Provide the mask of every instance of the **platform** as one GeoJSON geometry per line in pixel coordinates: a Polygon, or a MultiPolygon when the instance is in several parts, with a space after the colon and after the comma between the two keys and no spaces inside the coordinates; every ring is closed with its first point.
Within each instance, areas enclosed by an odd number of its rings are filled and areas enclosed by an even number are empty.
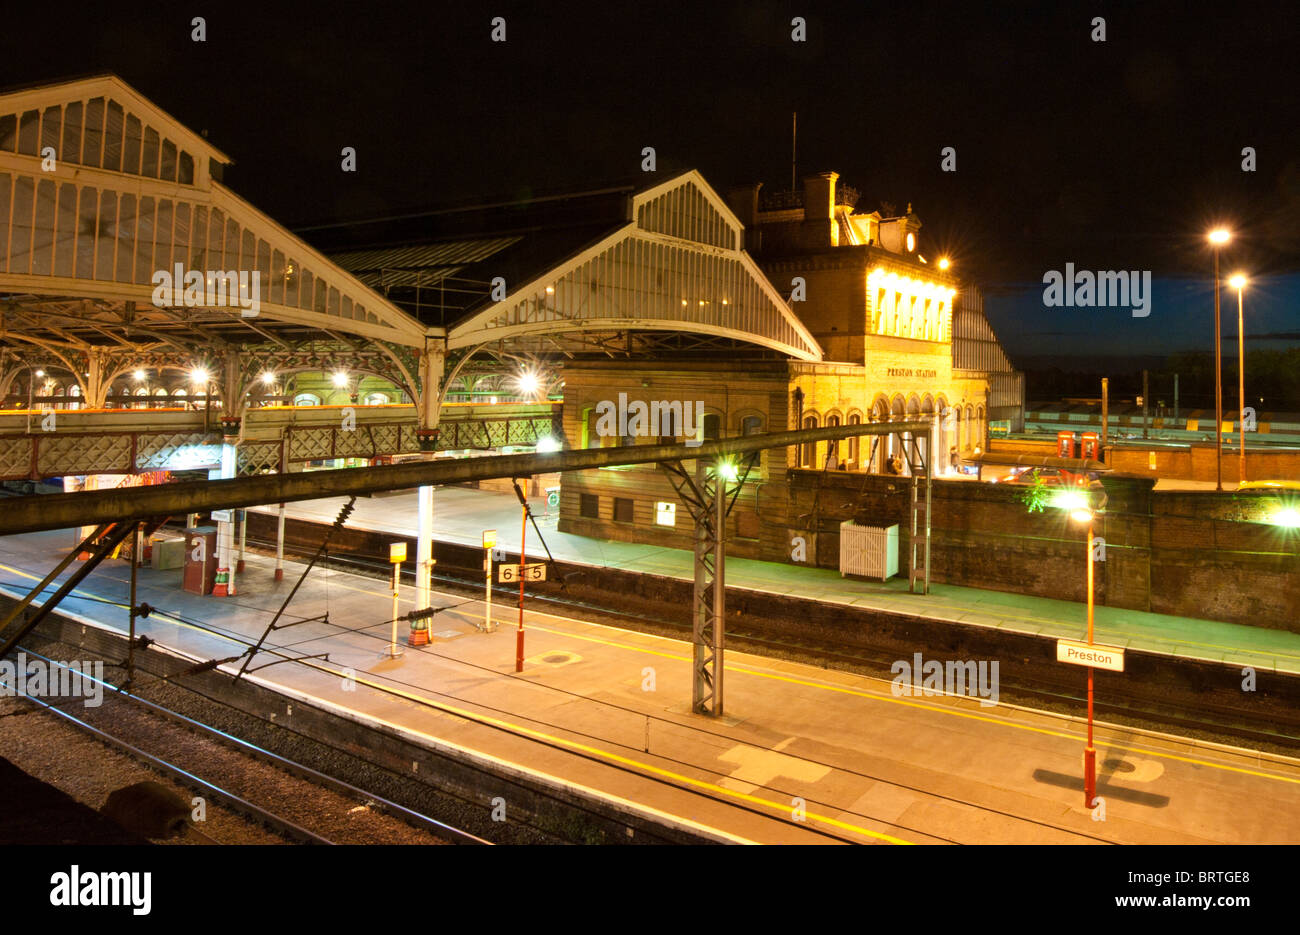
{"type": "MultiPolygon", "coordinates": [[[[1049,638],[1079,639],[1086,633],[1086,608],[1082,603],[937,583],[924,595],[910,594],[905,576],[884,583],[842,578],[836,570],[730,557],[726,569],[727,589],[761,591],[832,604],[841,604],[1049,638]]],[[[1300,675],[1300,632],[1159,614],[1099,605],[1095,609],[1095,641],[1111,646],[1300,675]]],[[[689,581],[693,579],[693,554],[685,550],[588,538],[555,530],[556,515],[545,516],[543,502],[529,501],[556,560],[660,575],[689,581]]],[[[498,547],[514,553],[519,549],[520,510],[514,494],[441,486],[434,491],[434,539],[477,547],[484,528],[498,529],[498,547]]],[[[348,527],[415,536],[417,511],[414,491],[358,499],[348,527]]],[[[339,498],[288,504],[286,516],[328,524],[332,522],[345,501],[339,498]]],[[[528,535],[529,551],[541,554],[538,540],[530,527],[528,535]]]]}
{"type": "MultiPolygon", "coordinates": [[[[689,713],[690,647],[683,642],[529,611],[525,672],[514,674],[515,608],[495,605],[496,633],[478,632],[484,605],[459,595],[436,594],[435,643],[386,659],[391,597],[381,582],[324,569],[310,577],[290,609],[298,620],[329,612],[331,623],[309,622],[275,634],[274,644],[296,654],[329,653],[329,661],[280,664],[251,675],[286,696],[478,758],[494,758],[504,769],[536,773],[725,840],[773,843],[1300,843],[1300,760],[1102,725],[1098,730],[1099,794],[1107,801],[1105,822],[1082,808],[1081,760],[1084,726],[1076,719],[1000,706],[986,707],[969,698],[895,696],[888,681],[736,652],[726,655],[726,717],[717,720],[689,713]]],[[[233,655],[261,632],[301,567],[289,562],[285,581],[275,584],[270,560],[252,555],[238,598],[204,598],[177,590],[178,573],[140,569],[140,598],[159,608],[138,627],[165,646],[203,659],[233,655]]],[[[11,595],[33,584],[71,543],[70,531],[0,538],[0,586],[11,595]]],[[[124,628],[128,568],[121,562],[105,562],[60,610],[101,626],[124,628]]],[[[491,808],[492,788],[483,789],[484,809],[491,808]]]]}

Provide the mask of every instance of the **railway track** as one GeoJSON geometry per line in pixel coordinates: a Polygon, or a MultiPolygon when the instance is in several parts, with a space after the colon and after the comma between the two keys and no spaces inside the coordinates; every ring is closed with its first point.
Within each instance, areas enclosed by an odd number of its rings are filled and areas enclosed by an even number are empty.
{"type": "MultiPolygon", "coordinates": [[[[108,681],[82,673],[81,678],[97,682],[102,688],[105,706],[87,709],[81,718],[67,710],[67,704],[29,696],[31,703],[212,803],[266,828],[285,841],[304,844],[366,843],[375,830],[371,825],[391,826],[398,821],[417,833],[406,836],[415,844],[423,836],[423,843],[488,844],[484,839],[297,762],[128,691],[108,681]],[[219,767],[228,774],[232,772],[267,778],[268,769],[292,778],[264,783],[260,789],[235,791],[228,780],[212,776],[219,767]],[[360,810],[383,817],[355,833],[346,826],[358,823],[328,813],[342,800],[352,817],[360,810]],[[320,813],[304,819],[286,815],[286,795],[320,813]],[[178,742],[182,734],[198,742],[178,742]],[[255,761],[262,769],[249,768],[255,761]]],[[[30,648],[21,648],[28,658],[41,659],[47,666],[64,668],[68,666],[30,648]]],[[[212,843],[223,843],[195,828],[190,830],[212,843]]]]}
{"type": "MultiPolygon", "coordinates": [[[[847,811],[838,805],[805,800],[806,811],[835,815],[840,824],[858,822],[863,826],[884,829],[880,834],[864,835],[860,832],[835,830],[833,823],[818,827],[814,821],[797,821],[774,810],[772,801],[761,806],[729,799],[704,789],[631,766],[615,765],[611,768],[635,774],[648,781],[676,787],[707,801],[721,802],[767,821],[787,826],[797,823],[809,839],[852,844],[872,837],[890,840],[902,835],[934,843],[963,843],[956,839],[862,812],[847,811]]],[[[935,802],[992,816],[1041,831],[1051,831],[1070,842],[1111,843],[1108,839],[1061,825],[1017,815],[965,799],[895,782],[887,778],[809,759],[810,764],[836,770],[845,775],[885,785],[935,802]]],[[[390,692],[404,699],[464,717],[466,711],[446,706],[439,698],[457,705],[470,705],[505,718],[510,712],[490,708],[481,702],[470,702],[443,691],[432,691],[429,697],[411,693],[417,690],[431,691],[421,686],[366,683],[373,689],[390,692]]],[[[710,786],[721,787],[730,777],[713,771],[709,766],[655,754],[655,761],[680,769],[680,775],[707,773],[710,786]]],[[[299,658],[293,645],[265,644],[262,651],[305,665],[325,669],[318,661],[299,658]]],[[[684,725],[652,716],[652,720],[677,730],[688,729],[715,743],[729,738],[705,727],[684,725]]],[[[608,742],[603,736],[584,734],[543,720],[533,723],[585,741],[608,742]]],[[[570,747],[532,737],[528,739],[610,768],[608,760],[575,751],[570,747]]],[[[361,631],[339,623],[316,623],[387,645],[387,637],[377,633],[361,631]]],[[[451,663],[471,667],[470,663],[440,655],[435,646],[408,648],[407,652],[437,655],[451,663]]],[[[769,791],[786,796],[791,802],[802,797],[798,790],[783,790],[769,785],[769,791]]],[[[251,646],[250,642],[233,633],[213,630],[215,635],[251,646]]],[[[572,693],[554,686],[543,687],[567,695],[572,693]]],[[[185,620],[187,625],[205,628],[199,621],[185,620]]],[[[590,703],[617,708],[608,701],[590,703]]],[[[625,750],[628,755],[641,751],[625,750]]]]}
{"type": "MultiPolygon", "coordinates": [[[[856,777],[895,786],[902,790],[953,806],[1034,826],[1043,831],[1051,831],[1076,842],[1085,841],[1108,843],[1104,838],[1059,825],[1002,812],[979,803],[937,794],[925,789],[906,786],[884,778],[850,770],[842,770],[856,777]]],[[[755,634],[738,633],[734,628],[731,634],[770,649],[775,648],[786,654],[815,656],[819,664],[828,665],[832,662],[841,662],[846,665],[871,665],[893,659],[897,653],[891,651],[882,656],[854,646],[854,652],[844,652],[828,646],[819,647],[779,640],[755,634]]],[[[621,612],[614,612],[579,601],[538,597],[537,603],[579,608],[584,610],[586,622],[593,615],[605,618],[601,622],[611,621],[628,629],[667,630],[669,635],[680,637],[684,628],[672,621],[621,612]]],[[[891,838],[890,832],[936,842],[961,843],[936,834],[866,814],[839,812],[833,804],[824,803],[824,811],[861,823],[887,829],[887,834],[875,836],[891,838]]],[[[379,578],[378,562],[370,563],[363,557],[341,558],[337,555],[330,558],[329,566],[364,572],[379,578]]],[[[481,593],[481,586],[476,580],[473,584],[453,575],[441,574],[436,577],[443,584],[476,596],[481,593]]],[[[834,841],[852,841],[861,837],[840,833],[825,827],[816,828],[805,825],[804,830],[811,836],[834,841]]],[[[312,661],[299,658],[292,645],[268,645],[262,650],[300,664],[315,665],[312,661]]],[[[729,807],[740,807],[770,821],[780,820],[787,824],[791,821],[772,814],[774,802],[765,802],[766,808],[748,807],[727,800],[729,807]]],[[[200,622],[185,620],[187,625],[208,629],[215,635],[248,646],[251,642],[241,636],[227,631],[208,628],[200,622]]],[[[682,788],[683,784],[628,768],[642,777],[682,788]]],[[[709,769],[699,764],[672,761],[684,771],[709,769]]],[[[722,801],[720,796],[697,789],[687,789],[703,799],[722,801]]],[[[415,698],[416,702],[449,710],[433,698],[415,698]]],[[[463,700],[437,692],[432,694],[463,704],[463,700]]],[[[360,632],[340,624],[329,623],[341,631],[360,632]]],[[[407,700],[413,700],[409,692],[393,691],[407,700]]],[[[417,651],[435,653],[436,647],[426,647],[417,651]]],[[[817,808],[819,803],[807,802],[808,809],[817,808]]],[[[702,733],[709,733],[708,728],[691,728],[702,733]]],[[[726,777],[717,775],[710,778],[725,781],[726,777]]],[[[381,690],[388,690],[382,685],[370,685],[381,690]]],[[[379,640],[376,634],[361,634],[379,640]]],[[[839,769],[831,764],[818,764],[839,769]]],[[[465,712],[452,711],[460,716],[465,712]]]]}
{"type": "MultiPolygon", "coordinates": [[[[1199,697],[1196,717],[1190,717],[1173,705],[1163,704],[1149,692],[1108,685],[1105,693],[1094,701],[1096,711],[1125,726],[1178,730],[1194,738],[1226,743],[1251,742],[1270,752],[1294,755],[1300,748],[1300,711],[1274,708],[1264,711],[1227,705],[1199,697]]],[[[829,668],[840,668],[880,675],[899,658],[897,648],[836,641],[783,638],[730,618],[727,625],[727,642],[731,647],[829,668]]],[[[1000,694],[1015,703],[1058,713],[1077,714],[1087,703],[1082,681],[1072,669],[1063,668],[1058,676],[1019,674],[1012,680],[1003,675],[1000,694]]],[[[691,625],[668,618],[606,607],[595,603],[547,594],[529,595],[531,606],[548,606],[582,612],[594,621],[655,634],[690,639],[691,625]]],[[[390,566],[378,558],[330,553],[327,565],[376,577],[387,577],[390,566]]],[[[483,579],[470,573],[451,573],[436,571],[432,578],[447,588],[466,595],[482,595],[483,579]]],[[[505,602],[517,599],[517,589],[493,587],[505,602]]],[[[271,544],[249,540],[250,547],[264,553],[271,544]]],[[[285,543],[286,556],[304,554],[285,543]]]]}
{"type": "MultiPolygon", "coordinates": [[[[677,773],[675,779],[583,751],[581,747],[592,741],[608,744],[603,736],[576,734],[581,744],[566,745],[558,735],[575,735],[574,731],[542,720],[535,723],[557,732],[550,741],[522,730],[514,731],[530,740],[599,765],[639,776],[644,780],[680,789],[703,801],[725,804],[730,808],[750,813],[762,824],[779,825],[786,829],[797,828],[799,836],[811,842],[844,843],[879,841],[913,843],[964,843],[956,838],[859,811],[846,810],[833,803],[803,798],[799,790],[783,790],[772,784],[765,791],[790,801],[802,800],[808,819],[795,819],[785,802],[748,796],[730,797],[721,792],[729,777],[714,770],[711,766],[656,754],[653,760],[677,773]],[[684,777],[703,775],[704,782],[683,781],[684,777]]],[[[811,764],[837,770],[845,776],[891,786],[925,800],[1011,822],[1037,833],[1049,831],[1068,843],[1111,843],[1106,838],[1049,822],[1012,814],[977,802],[916,787],[829,763],[807,760],[811,764]]],[[[464,718],[469,702],[436,690],[427,695],[412,693],[420,687],[367,682],[368,687],[464,718]]],[[[301,658],[292,645],[266,643],[261,651],[301,665],[329,670],[318,660],[301,658]]],[[[253,643],[237,634],[210,628],[197,621],[180,618],[186,626],[209,630],[213,635],[248,646],[253,643]]],[[[385,643],[387,638],[330,622],[332,628],[385,643]]],[[[704,726],[687,728],[711,742],[728,739],[704,726]]],[[[490,716],[479,721],[496,729],[513,730],[490,716]]],[[[244,742],[201,724],[197,726],[239,744],[244,742]]],[[[198,723],[162,708],[160,713],[178,718],[188,726],[198,723]]],[[[122,696],[155,709],[161,708],[135,695],[122,696]]],[[[686,727],[678,722],[652,718],[678,731],[686,727]]],[[[434,646],[406,650],[439,655],[434,646]]],[[[509,712],[487,709],[487,715],[508,716],[509,712]]],[[[620,755],[637,755],[640,750],[617,750],[620,755]]],[[[548,689],[570,695],[566,690],[549,685],[548,689]]],[[[157,612],[167,616],[176,616],[160,607],[157,612]]],[[[302,838],[295,828],[287,831],[302,838]]],[[[471,664],[450,659],[461,666],[471,664]]],[[[322,775],[311,770],[314,779],[322,775]]]]}

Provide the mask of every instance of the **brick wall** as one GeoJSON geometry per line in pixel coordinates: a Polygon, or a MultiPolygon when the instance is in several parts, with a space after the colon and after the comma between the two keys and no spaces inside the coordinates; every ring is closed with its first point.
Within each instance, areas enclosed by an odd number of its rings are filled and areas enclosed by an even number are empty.
{"type": "MultiPolygon", "coordinates": [[[[1106,561],[1097,565],[1096,598],[1099,604],[1177,615],[1222,620],[1300,632],[1300,534],[1268,524],[1267,516],[1280,500],[1275,494],[1153,491],[1150,478],[1111,475],[1104,480],[1109,502],[1095,532],[1106,541],[1106,561]]],[[[931,546],[931,581],[1079,601],[1085,600],[1084,532],[1056,509],[1030,514],[1019,498],[1021,488],[957,481],[934,481],[931,546]]],[[[883,476],[792,471],[790,476],[791,515],[811,512],[815,498],[819,510],[818,565],[838,567],[838,523],[849,518],[861,523],[900,526],[900,571],[905,573],[909,548],[908,481],[883,476]]]]}

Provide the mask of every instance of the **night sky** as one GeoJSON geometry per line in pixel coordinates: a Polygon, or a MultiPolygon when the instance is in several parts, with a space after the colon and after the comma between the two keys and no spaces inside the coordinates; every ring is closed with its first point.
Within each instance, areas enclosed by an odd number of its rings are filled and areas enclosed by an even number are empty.
{"type": "Polygon", "coordinates": [[[8,8],[0,39],[0,84],[8,86],[111,70],[235,158],[224,181],[242,196],[290,227],[393,214],[479,198],[593,187],[638,174],[641,148],[656,147],[660,175],[695,166],[721,192],[734,183],[762,179],[770,190],[789,188],[791,111],[798,111],[798,173],[833,169],[862,193],[860,209],[912,205],[923,221],[922,253],[950,253],[960,273],[985,287],[988,311],[1012,355],[1154,353],[1206,345],[1212,340],[1211,258],[1202,235],[1216,221],[1240,232],[1223,263],[1260,277],[1247,295],[1251,336],[1282,335],[1266,345],[1300,344],[1300,121],[1296,99],[1300,32],[1295,4],[1087,4],[747,3],[456,3],[406,7],[312,4],[293,14],[276,5],[22,4],[8,8]],[[1157,283],[1152,314],[1139,320],[1124,310],[1043,309],[1041,277],[1071,261],[1079,269],[1153,270],[1157,283]],[[356,147],[359,172],[340,171],[343,146],[356,147]],[[507,42],[489,41],[493,16],[506,18],[507,42]],[[956,147],[957,172],[940,171],[940,150],[956,147]],[[190,19],[206,17],[207,42],[192,42],[190,19]],[[807,42],[790,39],[795,16],[807,20],[807,42]],[[1241,171],[1245,146],[1257,152],[1257,172],[1241,171]],[[1095,16],[1105,17],[1106,42],[1091,40],[1095,16]]]}

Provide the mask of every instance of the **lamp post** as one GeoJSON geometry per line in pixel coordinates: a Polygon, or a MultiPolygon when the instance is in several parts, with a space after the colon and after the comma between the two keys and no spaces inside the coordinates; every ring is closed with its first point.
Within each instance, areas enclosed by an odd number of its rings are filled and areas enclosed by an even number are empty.
{"type": "Polygon", "coordinates": [[[1231,233],[1223,228],[1217,228],[1209,233],[1207,238],[1214,250],[1214,322],[1216,421],[1216,491],[1222,491],[1222,393],[1221,368],[1221,337],[1219,267],[1219,248],[1231,239],[1231,233]]]}
{"type": "MultiPolygon", "coordinates": [[[[1094,550],[1094,523],[1096,517],[1104,508],[1107,497],[1103,491],[1100,505],[1095,508],[1091,505],[1086,490],[1076,488],[1063,491],[1057,498],[1056,505],[1068,511],[1071,519],[1081,524],[1086,524],[1086,575],[1087,643],[1090,647],[1094,642],[1095,591],[1094,550]]],[[[1094,702],[1094,667],[1089,664],[1087,688],[1087,739],[1084,754],[1085,807],[1092,810],[1096,796],[1096,752],[1094,744],[1093,720],[1094,702]]]]}
{"type": "Polygon", "coordinates": [[[1229,284],[1237,290],[1238,299],[1239,391],[1239,484],[1246,482],[1246,453],[1244,437],[1245,425],[1244,384],[1244,340],[1243,317],[1243,290],[1247,280],[1244,274],[1239,273],[1230,278],[1229,284]]]}
{"type": "MultiPolygon", "coordinates": [[[[1094,669],[1090,665],[1087,669],[1087,740],[1084,755],[1085,787],[1085,807],[1091,809],[1095,800],[1096,786],[1096,753],[1094,745],[1093,724],[1094,698],[1094,669]]],[[[1086,522],[1086,554],[1087,570],[1086,574],[1087,602],[1087,644],[1092,645],[1094,641],[1094,589],[1093,545],[1094,539],[1092,510],[1085,508],[1081,508],[1070,515],[1075,522],[1086,522]]]]}

